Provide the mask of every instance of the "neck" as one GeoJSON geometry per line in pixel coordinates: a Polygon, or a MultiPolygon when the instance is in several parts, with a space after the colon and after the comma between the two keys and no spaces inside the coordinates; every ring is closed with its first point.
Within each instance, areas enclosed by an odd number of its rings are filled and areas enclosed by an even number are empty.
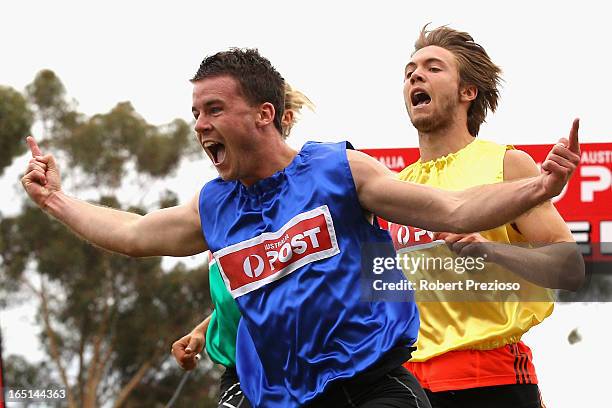
{"type": "Polygon", "coordinates": [[[469,132],[465,123],[461,124],[454,120],[449,126],[442,129],[438,129],[431,132],[419,132],[419,146],[421,161],[424,162],[436,159],[458,151],[465,147],[475,139],[469,132]]]}
{"type": "Polygon", "coordinates": [[[240,178],[240,182],[246,186],[250,186],[258,181],[269,177],[288,166],[293,160],[298,152],[292,148],[277,134],[263,135],[267,143],[258,144],[258,148],[253,151],[250,159],[254,164],[253,168],[248,177],[240,178]]]}

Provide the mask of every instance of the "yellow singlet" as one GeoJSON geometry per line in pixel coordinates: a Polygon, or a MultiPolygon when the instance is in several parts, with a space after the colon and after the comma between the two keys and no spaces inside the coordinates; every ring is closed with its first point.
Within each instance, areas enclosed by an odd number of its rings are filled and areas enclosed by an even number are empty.
{"type": "MultiPolygon", "coordinates": [[[[525,332],[542,321],[552,313],[553,305],[549,291],[521,280],[522,284],[540,295],[529,299],[540,299],[548,301],[532,301],[510,302],[495,301],[485,302],[454,302],[436,301],[418,302],[421,320],[417,349],[410,362],[422,362],[452,350],[490,350],[518,342],[525,332]]],[[[419,160],[397,175],[400,180],[429,185],[448,190],[461,190],[478,185],[496,183],[504,181],[503,166],[505,152],[513,147],[477,139],[459,151],[438,159],[423,163],[419,160]]],[[[510,225],[506,225],[481,233],[487,240],[508,243],[526,242],[525,238],[510,225]]],[[[404,239],[400,246],[418,245],[427,234],[412,230],[412,236],[417,238],[416,242],[404,239]]],[[[398,238],[402,239],[401,232],[397,235],[397,226],[392,225],[390,229],[394,242],[398,246],[398,238]]]]}

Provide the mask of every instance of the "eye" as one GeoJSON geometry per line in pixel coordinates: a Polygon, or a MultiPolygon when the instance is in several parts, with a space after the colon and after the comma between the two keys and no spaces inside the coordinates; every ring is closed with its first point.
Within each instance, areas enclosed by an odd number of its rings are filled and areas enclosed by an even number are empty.
{"type": "Polygon", "coordinates": [[[216,115],[222,112],[222,108],[218,106],[213,106],[209,108],[209,113],[213,115],[216,115]]]}
{"type": "Polygon", "coordinates": [[[432,72],[438,72],[443,71],[438,67],[433,66],[429,68],[429,71],[432,72]]]}
{"type": "Polygon", "coordinates": [[[192,114],[195,120],[197,121],[198,117],[199,117],[199,113],[196,111],[192,111],[192,114]]]}
{"type": "Polygon", "coordinates": [[[411,71],[407,71],[405,75],[405,78],[408,79],[411,77],[413,72],[411,71]]]}

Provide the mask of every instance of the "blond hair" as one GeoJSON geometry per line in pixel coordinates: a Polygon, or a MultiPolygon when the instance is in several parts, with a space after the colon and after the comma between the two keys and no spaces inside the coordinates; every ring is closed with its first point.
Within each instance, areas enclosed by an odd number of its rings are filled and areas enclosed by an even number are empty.
{"type": "Polygon", "coordinates": [[[284,87],[285,92],[284,97],[285,97],[284,106],[285,112],[290,111],[293,113],[291,120],[288,124],[284,125],[283,124],[282,135],[285,140],[289,135],[292,128],[298,120],[300,111],[304,106],[308,107],[312,111],[314,111],[314,104],[300,91],[291,87],[286,81],[284,87]]]}

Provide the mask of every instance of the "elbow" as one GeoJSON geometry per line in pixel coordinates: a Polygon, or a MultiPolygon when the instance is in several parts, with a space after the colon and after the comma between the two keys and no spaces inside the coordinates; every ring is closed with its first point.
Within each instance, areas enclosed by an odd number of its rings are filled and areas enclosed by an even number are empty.
{"type": "Polygon", "coordinates": [[[584,284],[585,280],[585,275],[576,273],[576,274],[566,278],[564,282],[560,285],[560,289],[567,290],[567,291],[576,292],[581,289],[584,284]]]}
{"type": "Polygon", "coordinates": [[[560,288],[566,290],[570,291],[575,292],[582,288],[584,284],[586,279],[585,266],[584,260],[581,254],[577,248],[572,255],[570,261],[566,264],[568,273],[564,275],[565,279],[561,283],[560,288]]]}
{"type": "Polygon", "coordinates": [[[120,248],[117,252],[122,255],[132,258],[139,258],[144,257],[144,255],[136,249],[128,247],[124,247],[126,248],[120,248]]]}
{"type": "Polygon", "coordinates": [[[134,234],[126,234],[125,238],[121,240],[121,247],[117,248],[117,252],[128,257],[137,258],[142,258],[148,256],[145,251],[145,250],[139,243],[134,234]]]}
{"type": "Polygon", "coordinates": [[[126,248],[120,251],[119,252],[124,255],[133,258],[143,258],[152,256],[143,249],[145,248],[141,248],[136,245],[132,245],[130,246],[126,246],[126,248]]]}

